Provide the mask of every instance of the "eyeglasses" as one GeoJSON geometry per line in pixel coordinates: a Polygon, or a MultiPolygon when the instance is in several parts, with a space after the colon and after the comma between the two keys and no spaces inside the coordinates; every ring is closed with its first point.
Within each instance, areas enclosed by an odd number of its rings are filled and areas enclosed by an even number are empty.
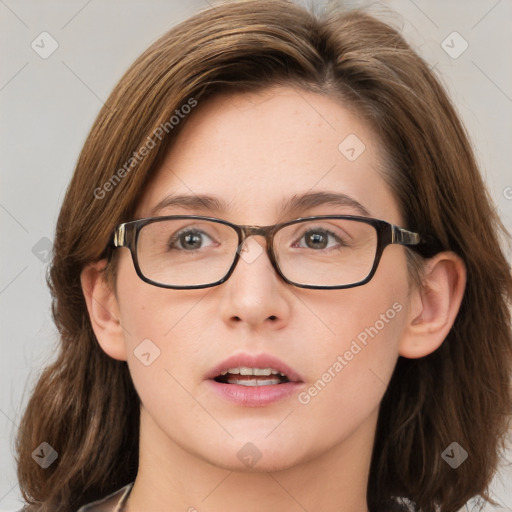
{"type": "Polygon", "coordinates": [[[216,286],[226,281],[233,272],[241,257],[251,263],[242,252],[245,240],[252,236],[263,236],[266,240],[268,258],[279,276],[288,284],[302,288],[323,289],[339,289],[355,287],[368,283],[375,273],[383,251],[388,245],[397,244],[412,248],[424,256],[430,256],[439,250],[433,236],[417,234],[379,219],[345,215],[332,215],[305,217],[269,226],[240,226],[217,218],[192,215],[177,215],[142,219],[120,224],[115,230],[111,243],[113,248],[126,247],[130,249],[136,273],[143,281],[162,288],[179,289],[196,289],[216,286]]]}

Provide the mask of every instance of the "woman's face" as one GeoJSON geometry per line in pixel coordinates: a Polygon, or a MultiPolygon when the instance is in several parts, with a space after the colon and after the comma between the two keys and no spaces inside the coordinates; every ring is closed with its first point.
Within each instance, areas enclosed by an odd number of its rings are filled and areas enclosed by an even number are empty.
{"type": "MultiPolygon", "coordinates": [[[[116,294],[118,311],[123,328],[127,362],[142,404],[141,419],[143,442],[159,447],[161,454],[179,449],[217,466],[240,469],[257,463],[257,470],[274,470],[290,467],[325,454],[350,450],[351,440],[363,440],[367,456],[370,452],[380,402],[398,357],[398,346],[407,317],[409,285],[404,247],[395,245],[386,247],[374,278],[364,286],[339,290],[319,290],[294,287],[281,280],[269,261],[262,236],[250,237],[236,269],[227,282],[212,288],[189,290],[162,289],[145,283],[137,276],[128,249],[121,249],[116,294]],[[286,365],[296,382],[291,385],[254,386],[215,383],[211,377],[227,358],[235,357],[227,366],[236,367],[236,356],[272,357],[286,365]]],[[[357,202],[367,210],[369,216],[400,225],[404,223],[396,203],[379,171],[383,160],[373,133],[340,103],[318,94],[281,87],[256,94],[225,94],[198,105],[167,158],[146,191],[137,211],[137,218],[179,214],[208,215],[238,224],[264,226],[304,216],[337,214],[362,215],[357,202]],[[169,195],[212,196],[227,204],[227,211],[173,205],[154,210],[169,195]],[[284,205],[296,197],[320,192],[339,193],[351,198],[338,204],[319,204],[281,214],[284,205]]],[[[281,363],[261,361],[252,367],[273,368],[281,363]]]]}

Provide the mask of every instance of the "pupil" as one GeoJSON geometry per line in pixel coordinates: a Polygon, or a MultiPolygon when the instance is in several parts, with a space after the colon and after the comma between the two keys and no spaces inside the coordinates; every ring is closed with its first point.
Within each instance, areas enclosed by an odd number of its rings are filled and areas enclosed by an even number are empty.
{"type": "Polygon", "coordinates": [[[325,248],[327,243],[327,238],[323,235],[318,233],[314,233],[307,236],[306,241],[308,247],[313,248],[325,248]]]}
{"type": "Polygon", "coordinates": [[[182,234],[181,240],[182,246],[185,248],[195,249],[199,247],[201,244],[201,240],[200,236],[196,233],[188,233],[183,235],[182,234]]]}

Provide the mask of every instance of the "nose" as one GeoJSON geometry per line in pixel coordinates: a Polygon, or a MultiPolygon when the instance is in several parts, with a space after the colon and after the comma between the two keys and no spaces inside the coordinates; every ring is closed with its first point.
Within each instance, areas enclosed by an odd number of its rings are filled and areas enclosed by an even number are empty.
{"type": "Polygon", "coordinates": [[[290,300],[293,296],[289,289],[289,285],[282,280],[272,265],[267,253],[265,239],[261,236],[250,236],[239,247],[240,257],[237,265],[229,279],[218,288],[223,295],[221,301],[221,314],[224,321],[230,324],[242,323],[254,330],[266,325],[276,329],[280,329],[288,323],[291,309],[291,304],[290,300]]]}

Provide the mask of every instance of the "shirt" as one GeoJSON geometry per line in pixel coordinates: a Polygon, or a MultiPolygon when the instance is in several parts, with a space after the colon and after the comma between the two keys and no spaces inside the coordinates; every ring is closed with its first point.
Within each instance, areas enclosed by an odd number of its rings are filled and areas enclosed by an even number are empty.
{"type": "Polygon", "coordinates": [[[101,499],[82,506],[77,512],[120,512],[126,502],[133,485],[133,482],[115,492],[101,499]]]}

